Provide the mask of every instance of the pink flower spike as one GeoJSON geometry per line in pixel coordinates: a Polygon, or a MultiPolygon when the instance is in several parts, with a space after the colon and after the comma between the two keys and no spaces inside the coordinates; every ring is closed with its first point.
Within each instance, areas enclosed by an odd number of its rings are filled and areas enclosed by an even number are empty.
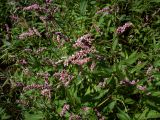
{"type": "Polygon", "coordinates": [[[137,88],[142,91],[145,91],[146,90],[146,86],[142,86],[138,85],[137,88]]]}
{"type": "Polygon", "coordinates": [[[27,7],[24,7],[23,10],[36,10],[40,9],[40,6],[38,4],[34,4],[27,7]]]}
{"type": "Polygon", "coordinates": [[[70,108],[70,105],[68,104],[64,104],[64,105],[60,114],[61,117],[63,117],[70,108]]]}

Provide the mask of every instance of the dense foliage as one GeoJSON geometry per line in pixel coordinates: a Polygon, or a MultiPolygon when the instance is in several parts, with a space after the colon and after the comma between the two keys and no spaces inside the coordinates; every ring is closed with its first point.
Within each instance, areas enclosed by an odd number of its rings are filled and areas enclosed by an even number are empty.
{"type": "Polygon", "coordinates": [[[0,119],[17,120],[25,119],[26,120],[59,120],[63,119],[76,120],[113,120],[117,119],[124,120],[129,120],[156,119],[160,118],[160,53],[160,0],[0,0],[0,119]]]}

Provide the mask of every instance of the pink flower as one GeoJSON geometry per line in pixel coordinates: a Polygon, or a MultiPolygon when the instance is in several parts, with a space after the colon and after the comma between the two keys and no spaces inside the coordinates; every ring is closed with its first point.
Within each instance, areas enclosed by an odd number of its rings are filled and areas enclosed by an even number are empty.
{"type": "Polygon", "coordinates": [[[147,69],[146,74],[147,75],[151,75],[153,68],[153,66],[151,66],[147,69]]]}
{"type": "Polygon", "coordinates": [[[32,29],[34,32],[34,34],[40,37],[41,37],[41,35],[38,30],[34,27],[32,29]]]}
{"type": "Polygon", "coordinates": [[[79,47],[83,49],[87,49],[91,47],[91,42],[92,44],[93,39],[91,39],[91,34],[89,34],[91,33],[87,34],[81,37],[77,40],[75,44],[73,44],[73,47],[77,48],[78,47],[79,47]]]}
{"type": "Polygon", "coordinates": [[[48,4],[52,2],[52,0],[46,0],[46,4],[47,2],[48,4]]]}
{"type": "Polygon", "coordinates": [[[73,76],[72,75],[68,75],[70,74],[65,70],[63,70],[63,71],[55,73],[54,76],[55,77],[59,78],[59,79],[65,87],[69,85],[69,84],[73,78],[73,76]]]}
{"type": "Polygon", "coordinates": [[[25,90],[38,89],[43,89],[45,87],[43,85],[35,84],[31,84],[33,85],[28,85],[23,88],[23,90],[24,90],[27,91],[25,90]]]}
{"type": "Polygon", "coordinates": [[[85,58],[81,59],[73,60],[72,63],[75,64],[80,65],[80,66],[90,61],[90,58],[85,58]]]}
{"type": "Polygon", "coordinates": [[[105,120],[105,118],[106,117],[102,116],[102,114],[96,109],[93,110],[95,111],[97,116],[99,119],[100,120],[105,120]]]}
{"type": "Polygon", "coordinates": [[[27,61],[24,59],[23,59],[19,61],[20,64],[25,65],[27,64],[27,61]]]}
{"type": "Polygon", "coordinates": [[[146,90],[146,86],[144,86],[138,85],[137,88],[142,91],[145,91],[146,90]]]}
{"type": "Polygon", "coordinates": [[[93,71],[93,70],[96,66],[96,65],[95,61],[93,61],[90,67],[90,70],[93,71]]]}
{"type": "Polygon", "coordinates": [[[87,54],[94,52],[96,51],[93,49],[85,49],[87,50],[82,50],[75,52],[76,53],[71,56],[69,56],[69,58],[64,61],[64,66],[68,66],[69,63],[75,64],[82,65],[88,62],[89,60],[90,62],[90,58],[86,58],[87,54]]]}
{"type": "Polygon", "coordinates": [[[139,83],[139,80],[135,81],[135,80],[130,81],[128,79],[120,81],[120,84],[125,85],[133,85],[137,84],[138,81],[139,83]]]}
{"type": "Polygon", "coordinates": [[[96,12],[96,14],[104,13],[109,14],[111,14],[113,10],[111,7],[106,7],[96,12]]]}
{"type": "Polygon", "coordinates": [[[64,105],[60,114],[61,117],[63,117],[70,108],[70,105],[68,104],[64,104],[64,105]]]}
{"type": "Polygon", "coordinates": [[[24,7],[23,10],[39,10],[40,8],[41,7],[37,4],[34,4],[27,7],[24,7]]]}
{"type": "Polygon", "coordinates": [[[18,19],[20,18],[16,15],[12,15],[10,16],[11,20],[16,21],[20,20],[18,19]]]}
{"type": "Polygon", "coordinates": [[[50,89],[43,89],[42,91],[41,89],[41,94],[44,96],[48,98],[51,98],[51,94],[50,89]]]}
{"type": "Polygon", "coordinates": [[[124,25],[117,28],[116,33],[120,35],[121,34],[122,34],[129,29],[133,27],[133,24],[130,22],[125,23],[124,25]]]}
{"type": "Polygon", "coordinates": [[[39,34],[38,30],[33,27],[32,30],[30,27],[28,31],[29,32],[25,32],[19,35],[19,39],[21,39],[21,40],[26,38],[29,37],[36,35],[37,36],[41,37],[40,32],[39,34]]]}
{"type": "Polygon", "coordinates": [[[30,28],[28,32],[25,32],[19,35],[19,39],[25,39],[26,38],[34,35],[34,31],[31,29],[30,28]]]}
{"type": "Polygon", "coordinates": [[[69,119],[70,120],[81,120],[81,117],[79,115],[75,115],[71,113],[69,119]]]}

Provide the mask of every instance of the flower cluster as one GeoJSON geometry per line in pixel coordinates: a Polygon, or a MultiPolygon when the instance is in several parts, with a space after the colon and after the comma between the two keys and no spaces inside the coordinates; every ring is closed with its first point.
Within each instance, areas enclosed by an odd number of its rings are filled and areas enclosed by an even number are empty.
{"type": "Polygon", "coordinates": [[[60,32],[55,32],[53,33],[59,37],[59,39],[63,39],[62,38],[66,41],[69,41],[69,38],[60,32]]]}
{"type": "Polygon", "coordinates": [[[92,61],[92,63],[90,67],[90,70],[93,71],[96,66],[96,62],[94,61],[92,61]]]}
{"type": "Polygon", "coordinates": [[[76,114],[71,113],[69,119],[70,120],[81,120],[81,117],[78,115],[74,115],[76,114]]]}
{"type": "Polygon", "coordinates": [[[106,7],[96,12],[96,14],[104,13],[107,14],[111,14],[113,11],[114,10],[110,7],[106,7]]]}
{"type": "Polygon", "coordinates": [[[24,7],[23,10],[37,10],[41,9],[39,5],[38,4],[34,4],[27,7],[24,7]]]}
{"type": "Polygon", "coordinates": [[[32,72],[28,69],[30,68],[23,68],[23,70],[22,71],[25,76],[30,77],[32,76],[32,72]]]}
{"type": "Polygon", "coordinates": [[[140,91],[145,91],[146,90],[146,86],[137,85],[137,84],[139,81],[140,80],[135,81],[135,80],[130,81],[128,79],[120,81],[121,86],[122,85],[126,85],[131,86],[136,85],[137,89],[142,90],[140,91]]]}
{"type": "Polygon", "coordinates": [[[37,55],[41,53],[46,50],[48,49],[45,47],[40,47],[42,48],[38,48],[35,52],[36,56],[37,55]]]}
{"type": "Polygon", "coordinates": [[[91,33],[87,34],[81,37],[77,40],[75,44],[73,44],[73,47],[77,48],[78,47],[79,47],[83,49],[87,49],[91,47],[91,42],[92,44],[93,39],[91,39],[91,34],[89,34],[91,33]]]}
{"type": "Polygon", "coordinates": [[[99,119],[97,120],[105,120],[105,118],[106,117],[102,116],[102,114],[96,109],[93,110],[95,111],[97,116],[99,119]]]}
{"type": "Polygon", "coordinates": [[[144,86],[138,85],[137,88],[142,91],[145,91],[146,90],[146,86],[144,86]]]}
{"type": "Polygon", "coordinates": [[[18,16],[13,14],[14,15],[10,15],[11,20],[14,21],[18,21],[19,19],[19,17],[18,16]]]}
{"type": "Polygon", "coordinates": [[[103,33],[98,25],[94,24],[93,25],[94,29],[95,27],[96,32],[101,34],[102,36],[103,33]]]}
{"type": "Polygon", "coordinates": [[[26,63],[28,62],[24,59],[20,59],[22,60],[19,60],[19,64],[24,65],[28,64],[26,63]]]}
{"type": "Polygon", "coordinates": [[[153,66],[151,66],[147,69],[146,74],[147,75],[149,75],[147,76],[151,75],[153,68],[153,66]]]}
{"type": "Polygon", "coordinates": [[[16,82],[16,87],[24,87],[25,86],[24,83],[20,82],[16,82]]]}
{"type": "Polygon", "coordinates": [[[49,73],[45,72],[46,73],[42,72],[40,72],[36,74],[37,77],[41,77],[49,79],[47,78],[51,75],[49,73]]]}
{"type": "Polygon", "coordinates": [[[133,24],[130,22],[125,23],[124,25],[117,28],[116,33],[120,35],[127,31],[128,30],[133,27],[133,24]]]}
{"type": "Polygon", "coordinates": [[[68,75],[70,74],[65,70],[60,71],[62,72],[58,72],[54,74],[54,77],[59,78],[59,79],[65,87],[68,86],[68,85],[71,81],[73,78],[73,76],[72,75],[68,75]]]}
{"type": "Polygon", "coordinates": [[[90,58],[85,56],[87,56],[87,54],[94,52],[95,52],[95,50],[91,48],[90,49],[82,50],[78,51],[74,54],[64,61],[64,66],[68,66],[69,63],[80,65],[82,65],[88,62],[89,60],[90,62],[90,58]]]}
{"type": "Polygon", "coordinates": [[[133,85],[138,84],[136,83],[140,81],[139,80],[135,81],[135,80],[130,81],[127,79],[120,81],[120,84],[125,85],[133,85]]]}
{"type": "Polygon", "coordinates": [[[41,35],[36,28],[33,27],[32,30],[30,27],[28,31],[29,32],[25,32],[19,35],[19,39],[21,39],[21,40],[26,38],[29,37],[30,37],[35,35],[41,37],[41,35]]]}
{"type": "Polygon", "coordinates": [[[50,4],[52,1],[53,0],[45,0],[47,4],[50,4]]]}
{"type": "Polygon", "coordinates": [[[61,117],[63,117],[70,108],[70,105],[68,104],[64,104],[64,105],[60,114],[61,117]]]}
{"type": "Polygon", "coordinates": [[[38,90],[36,89],[40,90],[42,95],[47,97],[50,98],[51,98],[51,85],[49,83],[49,79],[48,81],[49,74],[47,73],[40,73],[36,75],[44,78],[44,84],[43,85],[37,84],[28,85],[24,87],[23,88],[24,92],[25,91],[33,89],[34,89],[38,90]]]}
{"type": "Polygon", "coordinates": [[[24,92],[25,91],[33,89],[41,89],[39,90],[44,89],[44,85],[34,84],[30,85],[28,85],[23,88],[24,92]]]}

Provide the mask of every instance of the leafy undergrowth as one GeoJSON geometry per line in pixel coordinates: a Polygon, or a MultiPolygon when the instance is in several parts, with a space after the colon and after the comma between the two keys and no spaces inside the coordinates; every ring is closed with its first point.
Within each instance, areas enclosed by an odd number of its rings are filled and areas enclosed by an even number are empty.
{"type": "Polygon", "coordinates": [[[127,120],[160,119],[160,55],[160,0],[67,0],[1,0],[0,3],[0,33],[0,85],[0,119],[19,120],[23,119],[28,120],[59,120],[63,119],[76,120],[116,120],[114,119],[127,120]]]}

